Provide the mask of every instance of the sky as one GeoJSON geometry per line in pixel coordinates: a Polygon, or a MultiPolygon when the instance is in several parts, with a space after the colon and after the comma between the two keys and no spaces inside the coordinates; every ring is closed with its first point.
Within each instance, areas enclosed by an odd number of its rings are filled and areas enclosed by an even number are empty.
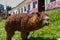
{"type": "Polygon", "coordinates": [[[6,7],[6,4],[12,7],[15,7],[16,6],[24,0],[0,0],[0,4],[1,4],[5,5],[3,6],[6,7]]]}

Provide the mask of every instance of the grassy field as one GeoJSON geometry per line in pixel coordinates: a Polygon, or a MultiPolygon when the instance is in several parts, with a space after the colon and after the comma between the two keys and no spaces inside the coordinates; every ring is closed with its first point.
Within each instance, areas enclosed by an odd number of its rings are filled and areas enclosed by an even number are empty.
{"type": "MultiPolygon", "coordinates": [[[[47,13],[50,17],[50,25],[48,26],[46,26],[38,30],[34,31],[34,33],[32,37],[32,32],[30,32],[30,34],[28,38],[28,40],[57,40],[57,38],[60,38],[60,9],[55,9],[57,10],[48,11],[47,13]]],[[[5,36],[6,32],[5,33],[4,26],[5,20],[1,20],[0,23],[0,40],[5,40],[5,36]]],[[[21,38],[20,34],[21,36],[20,32],[16,31],[15,35],[13,36],[12,40],[21,40],[21,38]]]]}

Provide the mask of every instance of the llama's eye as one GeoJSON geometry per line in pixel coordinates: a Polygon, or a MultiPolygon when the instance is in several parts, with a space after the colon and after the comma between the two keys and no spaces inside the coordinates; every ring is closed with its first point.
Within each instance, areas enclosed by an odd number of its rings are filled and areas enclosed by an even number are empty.
{"type": "Polygon", "coordinates": [[[49,19],[46,20],[49,21],[49,19]]]}

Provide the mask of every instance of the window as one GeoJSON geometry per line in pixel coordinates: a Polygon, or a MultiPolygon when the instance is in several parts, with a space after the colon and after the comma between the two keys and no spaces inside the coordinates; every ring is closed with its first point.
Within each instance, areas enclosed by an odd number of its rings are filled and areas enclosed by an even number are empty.
{"type": "Polygon", "coordinates": [[[19,13],[17,9],[16,14],[18,14],[19,13]]]}
{"type": "Polygon", "coordinates": [[[30,10],[30,5],[28,5],[28,10],[30,10]]]}
{"type": "Polygon", "coordinates": [[[23,8],[21,8],[21,12],[23,12],[23,8]]]}
{"type": "Polygon", "coordinates": [[[17,10],[16,13],[17,15],[17,10]]]}
{"type": "Polygon", "coordinates": [[[50,0],[50,2],[56,1],[54,0],[50,0]]]}
{"type": "Polygon", "coordinates": [[[24,7],[24,11],[26,11],[26,7],[24,7]]]}
{"type": "Polygon", "coordinates": [[[34,3],[33,1],[33,8],[36,8],[37,2],[36,0],[34,3]]]}
{"type": "Polygon", "coordinates": [[[12,13],[15,14],[15,12],[12,13]]]}

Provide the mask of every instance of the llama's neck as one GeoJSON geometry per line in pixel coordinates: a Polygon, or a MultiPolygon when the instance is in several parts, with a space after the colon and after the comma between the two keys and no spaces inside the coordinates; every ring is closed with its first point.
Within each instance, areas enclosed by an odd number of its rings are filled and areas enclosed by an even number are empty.
{"type": "Polygon", "coordinates": [[[43,21],[42,19],[39,23],[39,20],[36,24],[32,25],[31,29],[32,31],[37,30],[43,27],[43,21]]]}
{"type": "Polygon", "coordinates": [[[42,28],[43,26],[43,20],[39,21],[38,21],[35,26],[35,28],[36,30],[42,28]]]}

